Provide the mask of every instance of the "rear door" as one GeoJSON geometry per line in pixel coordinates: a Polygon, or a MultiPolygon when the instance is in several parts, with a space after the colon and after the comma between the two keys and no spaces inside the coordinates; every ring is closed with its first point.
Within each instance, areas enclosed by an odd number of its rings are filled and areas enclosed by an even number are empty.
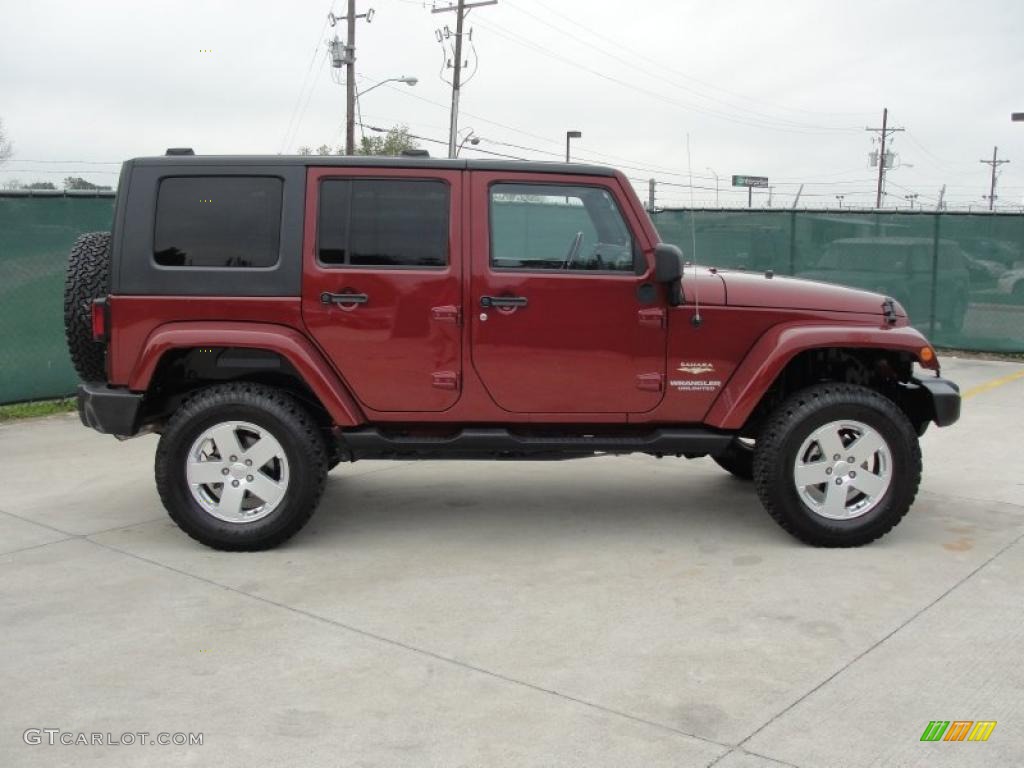
{"type": "Polygon", "coordinates": [[[650,281],[649,266],[643,256],[642,229],[616,177],[579,177],[537,173],[503,173],[475,171],[472,178],[472,274],[470,294],[473,366],[493,400],[507,412],[544,414],[622,414],[644,412],[655,407],[663,397],[667,311],[650,281]]]}
{"type": "Polygon", "coordinates": [[[461,174],[453,170],[340,168],[313,168],[308,171],[302,306],[305,325],[358,399],[367,408],[378,411],[441,411],[453,406],[460,396],[462,364],[460,320],[461,253],[458,220],[461,198],[461,174]]]}

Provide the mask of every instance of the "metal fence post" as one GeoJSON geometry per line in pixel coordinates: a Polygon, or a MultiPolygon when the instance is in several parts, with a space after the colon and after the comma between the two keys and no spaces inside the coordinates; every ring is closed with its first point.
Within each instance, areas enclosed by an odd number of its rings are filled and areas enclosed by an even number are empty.
{"type": "Polygon", "coordinates": [[[940,215],[936,213],[930,214],[933,219],[933,253],[931,283],[930,308],[929,319],[929,330],[928,334],[929,338],[934,338],[936,317],[937,285],[938,259],[939,249],[940,215]]]}

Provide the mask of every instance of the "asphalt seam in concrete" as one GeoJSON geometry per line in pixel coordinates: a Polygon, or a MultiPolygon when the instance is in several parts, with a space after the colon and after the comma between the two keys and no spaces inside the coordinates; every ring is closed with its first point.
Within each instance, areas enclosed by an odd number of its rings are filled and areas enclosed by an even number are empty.
{"type": "Polygon", "coordinates": [[[761,753],[755,752],[736,746],[725,753],[717,757],[704,768],[711,768],[730,755],[738,752],[744,754],[770,761],[774,764],[785,766],[788,768],[801,768],[800,766],[761,753]]]}
{"type": "MultiPolygon", "coordinates": [[[[76,538],[82,539],[91,536],[120,530],[150,523],[163,519],[163,517],[157,517],[100,530],[82,534],[78,534],[51,526],[4,510],[0,510],[0,514],[6,515],[23,522],[41,527],[63,535],[67,538],[38,545],[34,545],[24,549],[31,549],[76,538]]],[[[13,551],[15,552],[26,550],[22,549],[13,551]]],[[[5,554],[13,554],[13,552],[2,553],[5,554]]]]}
{"type": "Polygon", "coordinates": [[[1024,539],[1024,533],[1021,533],[947,589],[936,598],[920,609],[891,631],[798,698],[768,720],[739,742],[737,746],[741,747],[770,725],[778,720],[791,710],[883,644],[926,612],[936,605],[982,570],[1024,539]]]}
{"type": "Polygon", "coordinates": [[[651,720],[577,697],[527,681],[518,679],[391,638],[309,611],[282,603],[260,595],[254,594],[119,548],[87,537],[82,537],[91,543],[108,550],[204,583],[284,610],[358,635],[388,645],[514,685],[552,696],[605,713],[676,734],[731,751],[740,745],[728,744],[687,732],[670,725],[651,720]]]}

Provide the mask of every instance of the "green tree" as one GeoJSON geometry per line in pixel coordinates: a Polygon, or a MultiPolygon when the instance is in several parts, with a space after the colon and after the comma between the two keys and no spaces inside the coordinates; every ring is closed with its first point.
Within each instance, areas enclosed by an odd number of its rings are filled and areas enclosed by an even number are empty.
{"type": "Polygon", "coordinates": [[[22,188],[30,190],[55,190],[58,188],[51,182],[43,181],[45,182],[34,182],[26,185],[22,188]]]}
{"type": "Polygon", "coordinates": [[[113,187],[93,184],[80,177],[66,177],[64,181],[64,186],[65,190],[108,190],[113,187]]]}
{"type": "Polygon", "coordinates": [[[391,127],[384,135],[366,136],[361,137],[360,145],[356,148],[356,154],[364,155],[399,156],[406,150],[418,149],[419,145],[410,134],[407,126],[403,125],[391,127]]]}

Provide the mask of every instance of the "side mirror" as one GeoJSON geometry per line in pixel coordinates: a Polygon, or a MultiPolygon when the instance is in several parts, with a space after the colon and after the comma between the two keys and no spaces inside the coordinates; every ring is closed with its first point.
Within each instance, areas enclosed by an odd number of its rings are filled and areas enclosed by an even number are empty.
{"type": "Polygon", "coordinates": [[[660,283],[676,283],[682,276],[682,265],[683,255],[681,250],[675,245],[664,243],[660,243],[655,246],[654,254],[655,262],[655,280],[660,283]]]}

